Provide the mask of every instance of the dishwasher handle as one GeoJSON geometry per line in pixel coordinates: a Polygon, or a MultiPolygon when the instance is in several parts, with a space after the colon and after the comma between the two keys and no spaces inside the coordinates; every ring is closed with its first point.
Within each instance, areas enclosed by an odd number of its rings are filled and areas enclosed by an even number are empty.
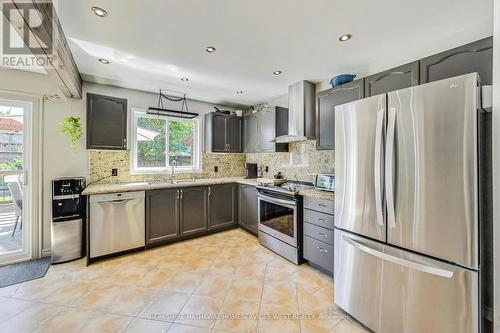
{"type": "Polygon", "coordinates": [[[120,203],[133,199],[144,199],[145,197],[145,191],[135,191],[133,192],[124,192],[118,193],[102,194],[90,195],[90,203],[107,202],[116,203],[120,203]]]}

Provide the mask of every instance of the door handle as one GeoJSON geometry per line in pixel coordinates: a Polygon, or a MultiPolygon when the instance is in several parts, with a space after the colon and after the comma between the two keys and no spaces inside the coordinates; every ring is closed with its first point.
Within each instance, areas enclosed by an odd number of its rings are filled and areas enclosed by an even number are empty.
{"type": "Polygon", "coordinates": [[[394,161],[395,139],[396,109],[394,107],[390,107],[388,114],[388,120],[387,139],[385,161],[385,182],[387,205],[388,224],[390,228],[394,228],[396,226],[395,221],[394,193],[394,183],[393,179],[394,175],[393,165],[394,161]]]}
{"type": "Polygon", "coordinates": [[[383,201],[383,184],[382,186],[383,171],[384,167],[383,166],[382,152],[383,142],[383,136],[384,108],[378,110],[376,127],[375,144],[374,176],[375,188],[376,212],[378,225],[384,227],[383,201]]]}
{"type": "Polygon", "coordinates": [[[450,271],[427,265],[408,260],[379,251],[368,246],[360,243],[352,239],[346,235],[343,235],[343,241],[356,248],[366,253],[381,259],[385,261],[391,262],[398,265],[417,270],[422,272],[431,274],[445,278],[451,278],[454,273],[450,271]]]}

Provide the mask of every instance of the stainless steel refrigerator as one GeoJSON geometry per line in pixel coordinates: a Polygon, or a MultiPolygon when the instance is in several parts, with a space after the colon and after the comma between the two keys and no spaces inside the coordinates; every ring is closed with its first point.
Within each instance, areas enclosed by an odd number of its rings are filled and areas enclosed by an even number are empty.
{"type": "Polygon", "coordinates": [[[335,116],[335,154],[336,188],[335,215],[335,303],[370,329],[383,333],[437,332],[442,333],[478,332],[480,319],[480,203],[482,199],[480,181],[480,161],[483,157],[480,147],[486,132],[483,128],[482,115],[480,77],[476,74],[468,74],[368,98],[336,107],[335,116]]]}

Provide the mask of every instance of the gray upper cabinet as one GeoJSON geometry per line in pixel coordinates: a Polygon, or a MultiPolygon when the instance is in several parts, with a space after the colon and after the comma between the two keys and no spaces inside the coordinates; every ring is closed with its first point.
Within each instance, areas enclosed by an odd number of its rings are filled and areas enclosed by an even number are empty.
{"type": "Polygon", "coordinates": [[[288,109],[280,107],[271,107],[261,111],[245,116],[243,120],[243,124],[244,152],[249,153],[272,152],[284,152],[288,151],[288,144],[278,144],[274,142],[275,136],[286,134],[288,131],[288,109]],[[278,128],[280,132],[276,132],[278,128]]]}
{"type": "Polygon", "coordinates": [[[239,185],[239,209],[238,207],[239,218],[238,216],[239,225],[246,230],[256,235],[258,231],[258,217],[257,213],[258,209],[258,201],[257,196],[258,192],[254,186],[244,185],[239,185]]]}
{"type": "Polygon", "coordinates": [[[127,150],[127,100],[125,99],[100,95],[87,93],[87,149],[98,149],[123,150],[127,150]]]}
{"type": "Polygon", "coordinates": [[[179,236],[179,216],[178,189],[163,189],[161,190],[152,190],[146,192],[146,244],[149,245],[173,239],[179,236]]]}
{"type": "Polygon", "coordinates": [[[316,143],[316,148],[319,150],[334,149],[335,144],[334,140],[335,116],[335,106],[354,101],[363,98],[364,94],[364,88],[363,79],[361,79],[333,88],[321,92],[317,94],[316,123],[317,128],[316,133],[317,138],[316,143]]]}
{"type": "Polygon", "coordinates": [[[419,83],[419,61],[416,61],[394,68],[369,76],[364,79],[365,85],[365,97],[373,96],[418,85],[419,83]]]}
{"type": "Polygon", "coordinates": [[[205,152],[242,152],[242,118],[236,116],[213,112],[205,115],[205,152]]]}
{"type": "Polygon", "coordinates": [[[474,72],[478,72],[481,78],[483,84],[492,85],[493,55],[493,38],[489,37],[484,39],[449,50],[420,60],[420,83],[425,83],[461,75],[474,72]]]}
{"type": "Polygon", "coordinates": [[[207,187],[189,187],[187,188],[180,188],[180,223],[181,235],[186,235],[207,230],[207,187]]]}
{"type": "Polygon", "coordinates": [[[208,186],[208,229],[211,230],[229,226],[236,224],[237,215],[236,212],[236,202],[235,198],[237,194],[236,189],[236,185],[232,184],[226,184],[222,185],[208,186]]]}

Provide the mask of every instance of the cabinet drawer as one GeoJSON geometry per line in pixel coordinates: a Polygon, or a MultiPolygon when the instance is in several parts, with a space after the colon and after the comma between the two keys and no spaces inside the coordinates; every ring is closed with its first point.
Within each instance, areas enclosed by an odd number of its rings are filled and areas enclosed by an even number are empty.
{"type": "Polygon", "coordinates": [[[303,257],[308,260],[312,263],[317,265],[333,273],[334,265],[334,247],[319,241],[307,236],[304,236],[304,246],[303,257]]]}
{"type": "Polygon", "coordinates": [[[328,244],[333,245],[334,245],[334,232],[331,230],[326,229],[306,222],[304,222],[304,235],[310,236],[310,237],[328,244]]]}
{"type": "Polygon", "coordinates": [[[314,210],[333,215],[334,213],[334,202],[330,200],[318,199],[319,198],[304,197],[304,208],[310,209],[314,210]]]}
{"type": "Polygon", "coordinates": [[[306,222],[314,224],[328,229],[333,230],[334,226],[334,216],[307,209],[304,209],[303,219],[305,223],[306,222]]]}

